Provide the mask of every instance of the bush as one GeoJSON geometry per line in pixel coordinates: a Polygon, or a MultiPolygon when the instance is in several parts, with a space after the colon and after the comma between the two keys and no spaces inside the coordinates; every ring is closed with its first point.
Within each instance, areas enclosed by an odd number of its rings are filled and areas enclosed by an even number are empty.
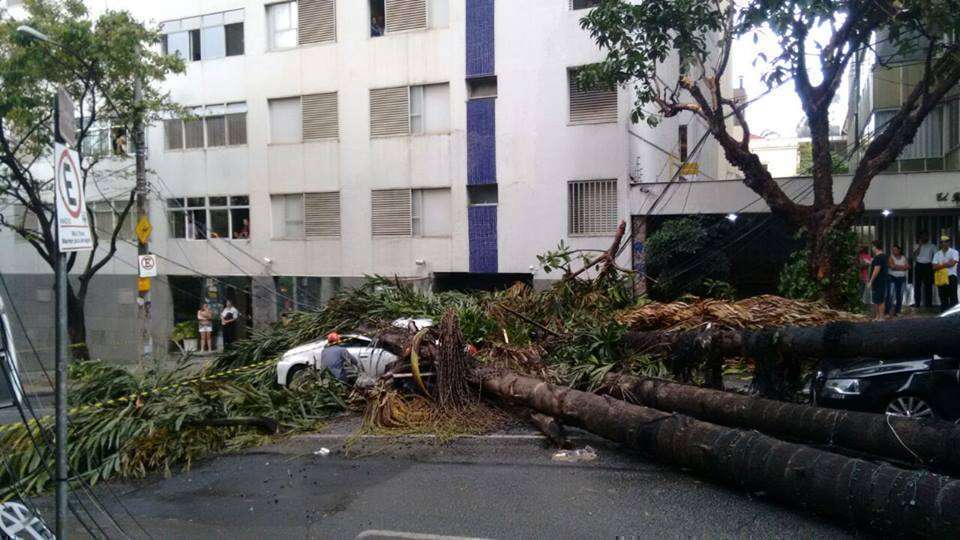
{"type": "Polygon", "coordinates": [[[729,286],[718,289],[716,285],[727,280],[730,272],[730,261],[724,252],[718,249],[722,244],[722,238],[726,228],[725,224],[708,223],[704,220],[693,218],[682,218],[667,221],[648,237],[646,244],[646,264],[648,273],[656,280],[652,287],[653,295],[661,300],[672,300],[689,293],[709,297],[711,290],[717,291],[721,289],[724,296],[733,294],[729,286]]]}
{"type": "Polygon", "coordinates": [[[832,231],[828,239],[833,274],[822,280],[816,279],[809,263],[810,251],[808,247],[795,251],[781,270],[778,290],[779,294],[788,298],[816,301],[824,299],[824,291],[839,279],[840,305],[832,306],[852,311],[861,311],[863,306],[860,296],[858,264],[856,258],[858,243],[858,237],[851,229],[832,231]]]}

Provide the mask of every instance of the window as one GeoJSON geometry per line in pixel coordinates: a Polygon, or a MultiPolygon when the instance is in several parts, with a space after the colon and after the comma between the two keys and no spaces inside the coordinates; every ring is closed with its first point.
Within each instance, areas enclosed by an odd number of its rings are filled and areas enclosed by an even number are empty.
{"type": "Polygon", "coordinates": [[[390,33],[411,30],[419,30],[427,28],[427,9],[426,0],[385,0],[385,32],[390,33]]]}
{"type": "Polygon", "coordinates": [[[572,181],[568,183],[568,231],[570,235],[605,235],[612,234],[616,231],[617,223],[617,181],[613,179],[598,180],[572,181]]]}
{"type": "Polygon", "coordinates": [[[304,217],[303,194],[290,194],[288,195],[271,195],[271,210],[273,221],[273,229],[272,234],[274,238],[289,239],[304,239],[304,217]]]}
{"type": "Polygon", "coordinates": [[[161,23],[161,46],[164,54],[176,54],[188,61],[208,60],[244,54],[244,22],[245,13],[243,9],[214,13],[201,16],[168,21],[161,23]]]}
{"type": "Polygon", "coordinates": [[[428,189],[401,189],[373,190],[372,195],[372,232],[374,236],[409,236],[438,237],[449,236],[451,229],[451,201],[449,188],[432,188],[428,189]]]}
{"type": "Polygon", "coordinates": [[[169,119],[164,121],[165,144],[166,150],[172,150],[221,147],[226,146],[243,145],[247,143],[246,122],[247,109],[245,102],[238,102],[192,108],[191,113],[195,117],[184,119],[169,119]]]}
{"type": "Polygon", "coordinates": [[[379,37],[383,35],[385,30],[385,9],[384,0],[369,0],[370,20],[370,37],[379,37]]]}
{"type": "Polygon", "coordinates": [[[299,96],[292,98],[272,99],[268,101],[270,128],[270,140],[271,144],[302,142],[302,121],[301,100],[299,96]]]}
{"type": "Polygon", "coordinates": [[[302,110],[302,140],[334,139],[338,137],[338,96],[336,92],[316,94],[302,96],[301,104],[302,110]]]}
{"type": "Polygon", "coordinates": [[[194,240],[208,239],[246,239],[250,236],[249,196],[213,196],[205,197],[171,198],[166,201],[170,238],[182,238],[194,240]]]}
{"type": "MultiPolygon", "coordinates": [[[[913,172],[929,170],[942,170],[944,166],[943,158],[944,152],[944,107],[940,106],[932,110],[919,126],[912,143],[904,148],[891,170],[903,172],[913,172]]],[[[874,128],[876,132],[882,131],[897,111],[890,110],[876,112],[874,118],[874,128]]],[[[953,142],[952,133],[955,129],[952,125],[948,125],[946,132],[948,146],[953,142]]],[[[948,123],[953,112],[949,106],[946,109],[948,123]]]]}
{"type": "Polygon", "coordinates": [[[600,4],[600,0],[570,0],[570,10],[576,10],[592,8],[597,6],[600,4]]]}
{"type": "MultiPolygon", "coordinates": [[[[98,235],[102,239],[109,239],[112,235],[118,223],[121,214],[127,203],[126,199],[115,201],[97,201],[90,203],[94,217],[94,226],[98,235]]],[[[129,241],[133,241],[135,237],[133,218],[134,209],[132,207],[123,220],[123,224],[118,233],[118,239],[129,241]]]]}
{"type": "Polygon", "coordinates": [[[125,126],[121,125],[114,125],[108,121],[97,121],[88,128],[82,142],[82,152],[85,157],[102,157],[111,156],[124,157],[131,156],[135,151],[132,138],[125,126]]]}
{"type": "Polygon", "coordinates": [[[307,238],[340,237],[340,201],[339,192],[320,192],[310,193],[271,196],[271,201],[273,220],[273,234],[275,238],[298,239],[307,238]]]}
{"type": "Polygon", "coordinates": [[[297,44],[297,31],[298,23],[297,2],[285,2],[281,3],[273,4],[267,6],[268,32],[269,36],[269,49],[274,50],[295,47],[297,44]]]}
{"type": "Polygon", "coordinates": [[[298,0],[298,44],[303,45],[307,44],[331,42],[336,41],[336,0],[298,0]]]}
{"type": "Polygon", "coordinates": [[[570,68],[568,72],[569,102],[569,120],[571,124],[608,123],[617,121],[617,88],[608,89],[600,88],[586,89],[580,87],[578,80],[579,68],[570,68]]]}
{"type": "Polygon", "coordinates": [[[490,76],[488,77],[482,77],[467,79],[468,95],[469,99],[477,99],[497,97],[497,76],[490,76]]]}
{"type": "Polygon", "coordinates": [[[490,184],[467,185],[468,203],[471,206],[475,206],[494,205],[498,204],[498,186],[495,182],[490,184]]]}
{"type": "Polygon", "coordinates": [[[383,136],[448,132],[450,128],[449,87],[447,83],[431,85],[374,89],[370,90],[371,123],[370,130],[373,137],[383,136]]]}

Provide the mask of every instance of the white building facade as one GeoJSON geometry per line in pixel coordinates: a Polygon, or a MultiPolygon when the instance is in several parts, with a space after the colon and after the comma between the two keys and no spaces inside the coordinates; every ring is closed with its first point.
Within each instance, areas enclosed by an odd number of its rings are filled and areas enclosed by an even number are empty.
{"type": "MultiPolygon", "coordinates": [[[[154,342],[164,344],[173,324],[192,319],[200,302],[232,299],[251,322],[270,322],[289,309],[319,305],[342,287],[356,285],[367,275],[378,274],[426,284],[470,285],[518,277],[538,281],[558,278],[538,270],[536,256],[564,242],[574,248],[606,249],[620,221],[641,214],[647,184],[670,181],[683,161],[696,161],[696,168],[683,171],[690,180],[728,179],[731,175],[711,141],[699,145],[704,128],[681,118],[669,119],[656,128],[629,122],[633,99],[630,89],[582,90],[575,84],[575,69],[604,58],[579,21],[595,0],[305,0],[286,2],[255,0],[171,0],[163,2],[89,0],[93,16],[107,9],[126,9],[145,22],[162,26],[164,50],[187,59],[186,72],[165,81],[173,100],[192,112],[192,116],[168,119],[147,129],[151,232],[150,249],[160,257],[160,274],[151,290],[154,342]]],[[[131,231],[112,262],[97,275],[87,305],[88,335],[94,355],[115,359],[136,357],[136,245],[131,231]]],[[[35,342],[52,345],[50,274],[47,265],[10,231],[1,233],[0,244],[16,256],[0,261],[0,269],[13,281],[35,342]]],[[[87,187],[88,199],[102,206],[104,222],[114,219],[106,202],[128,194],[133,179],[87,187]]],[[[622,265],[642,264],[642,234],[637,235],[635,249],[621,254],[622,265]]],[[[109,170],[128,168],[132,160],[121,156],[107,160],[109,170]]],[[[101,151],[110,153],[118,135],[106,128],[101,151]]]]}

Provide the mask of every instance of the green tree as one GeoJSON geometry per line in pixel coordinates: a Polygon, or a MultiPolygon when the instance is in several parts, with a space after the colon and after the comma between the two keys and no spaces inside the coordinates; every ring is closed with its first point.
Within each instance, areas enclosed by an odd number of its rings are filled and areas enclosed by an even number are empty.
{"type": "Polygon", "coordinates": [[[663,300],[672,300],[684,294],[710,295],[720,282],[729,278],[730,262],[725,252],[716,249],[721,240],[723,225],[709,224],[701,220],[692,218],[680,218],[664,222],[646,241],[647,270],[656,280],[652,288],[654,295],[663,300]]]}
{"type": "MultiPolygon", "coordinates": [[[[21,210],[21,220],[0,214],[0,226],[16,231],[52,269],[55,264],[55,234],[51,168],[47,165],[52,153],[52,103],[57,87],[65,88],[77,105],[76,145],[81,158],[80,175],[84,190],[90,193],[93,186],[104,199],[122,193],[125,201],[114,207],[117,217],[106,231],[102,225],[93,227],[95,250],[70,255],[67,262],[72,277],[68,289],[69,335],[75,357],[87,357],[84,305],[91,280],[116,253],[118,236],[135,200],[132,165],[118,166],[116,160],[104,160],[100,152],[86,152],[99,135],[98,128],[108,123],[112,128],[111,136],[127,132],[139,114],[148,123],[164,111],[176,108],[158,85],[167,75],[184,71],[181,59],[157,52],[158,32],[133,19],[128,12],[108,11],[93,21],[81,0],[25,0],[27,19],[13,20],[7,12],[0,13],[0,187],[0,201],[21,210]],[[34,39],[16,29],[25,24],[47,35],[53,43],[34,39]],[[134,100],[134,80],[143,82],[143,101],[134,100]]],[[[87,207],[89,222],[94,223],[93,208],[87,207]]]]}
{"type": "Polygon", "coordinates": [[[702,120],[730,163],[742,172],[745,184],[763,198],[771,210],[806,232],[809,245],[809,264],[815,281],[826,284],[822,292],[832,304],[841,301],[833,280],[824,280],[833,273],[828,240],[831,230],[849,226],[863,210],[863,199],[875,175],[887,168],[913,139],[921,123],[960,79],[960,41],[953,38],[960,30],[960,10],[953,0],[752,0],[748,2],[722,2],[718,0],[639,1],[603,0],[580,21],[607,55],[605,61],[582,72],[580,83],[587,86],[602,84],[634,85],[637,96],[632,119],[652,122],[686,112],[702,120]],[[780,51],[772,58],[757,55],[765,64],[765,81],[771,87],[791,82],[801,102],[811,137],[813,204],[801,204],[787,195],[750,148],[750,130],[743,113],[749,103],[724,92],[732,43],[742,36],[757,36],[758,31],[775,35],[780,51]],[[830,145],[829,112],[845,72],[874,46],[878,34],[900,53],[920,58],[921,72],[913,90],[903,97],[902,105],[862,149],[849,186],[839,202],[834,197],[834,165],[830,145]],[[668,60],[681,58],[678,77],[669,81],[658,68],[668,60]],[[732,118],[742,127],[742,135],[730,129],[732,118]],[[827,34],[819,43],[811,36],[827,34]]]}

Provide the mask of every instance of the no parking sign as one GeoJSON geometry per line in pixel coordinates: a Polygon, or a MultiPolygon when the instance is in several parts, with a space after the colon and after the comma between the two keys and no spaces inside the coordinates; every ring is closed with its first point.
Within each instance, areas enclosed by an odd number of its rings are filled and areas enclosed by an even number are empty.
{"type": "Polygon", "coordinates": [[[58,243],[61,252],[91,250],[93,246],[93,241],[89,225],[86,209],[78,154],[65,145],[56,144],[54,148],[55,152],[55,190],[58,243]]]}

